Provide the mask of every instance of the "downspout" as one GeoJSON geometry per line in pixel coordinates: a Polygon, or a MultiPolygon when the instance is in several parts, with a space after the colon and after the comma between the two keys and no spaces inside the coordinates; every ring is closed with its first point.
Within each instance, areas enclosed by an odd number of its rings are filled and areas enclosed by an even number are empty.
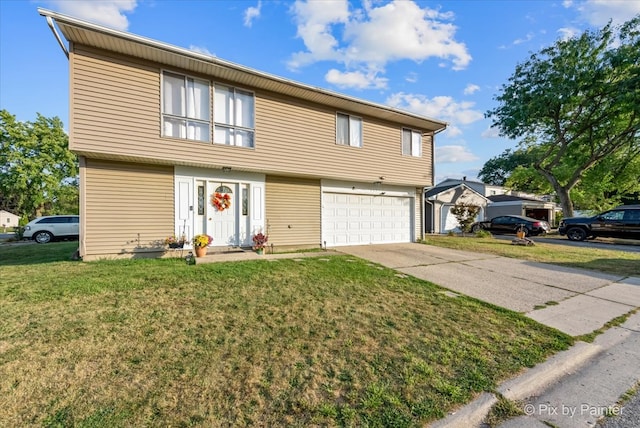
{"type": "Polygon", "coordinates": [[[69,58],[69,53],[67,49],[54,26],[53,20],[50,16],[46,16],[47,23],[50,28],[63,51],[68,60],[69,58]]]}
{"type": "Polygon", "coordinates": [[[421,193],[421,209],[423,210],[422,225],[422,236],[423,240],[425,239],[426,235],[426,224],[425,220],[426,212],[425,207],[426,209],[426,201],[425,194],[426,188],[423,187],[421,193]]]}
{"type": "Polygon", "coordinates": [[[433,203],[425,198],[424,197],[424,189],[423,192],[423,201],[424,199],[423,207],[425,203],[428,203],[430,207],[430,222],[431,224],[429,225],[430,229],[428,231],[429,234],[433,234],[434,230],[434,207],[433,203]]]}
{"type": "MultiPolygon", "coordinates": [[[[435,187],[435,135],[447,129],[448,124],[446,122],[444,127],[433,132],[432,137],[431,163],[432,164],[431,179],[431,187],[435,187]]],[[[431,202],[427,200],[424,195],[427,189],[428,188],[424,188],[422,193],[423,203],[423,210],[425,206],[425,202],[429,204],[431,208],[430,223],[431,221],[429,233],[433,234],[435,230],[434,219],[435,221],[435,205],[431,202]]],[[[425,223],[423,220],[423,224],[425,223]]]]}
{"type": "Polygon", "coordinates": [[[433,165],[432,170],[432,180],[431,182],[432,186],[435,186],[435,135],[445,130],[448,125],[449,124],[445,123],[445,126],[442,128],[433,132],[432,139],[431,162],[432,160],[431,164],[433,165]]]}

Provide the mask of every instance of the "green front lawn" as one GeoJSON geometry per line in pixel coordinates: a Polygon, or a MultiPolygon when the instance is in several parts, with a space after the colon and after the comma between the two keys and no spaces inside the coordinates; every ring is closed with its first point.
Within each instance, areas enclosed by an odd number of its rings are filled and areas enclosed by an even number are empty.
{"type": "Polygon", "coordinates": [[[349,256],[320,256],[311,258],[186,265],[181,259],[86,262],[66,261],[78,243],[43,244],[0,247],[0,426],[226,426],[230,425],[417,426],[438,418],[503,380],[569,346],[572,339],[523,316],[464,297],[449,297],[437,286],[349,256]]]}
{"type": "Polygon", "coordinates": [[[464,237],[460,236],[433,235],[426,238],[423,242],[429,245],[474,252],[494,254],[502,256],[563,266],[585,269],[625,276],[640,276],[640,252],[624,251],[597,248],[577,247],[565,245],[545,243],[545,237],[536,237],[530,238],[535,242],[535,246],[526,246],[512,245],[511,240],[497,239],[491,237],[477,238],[471,234],[464,237]]]}

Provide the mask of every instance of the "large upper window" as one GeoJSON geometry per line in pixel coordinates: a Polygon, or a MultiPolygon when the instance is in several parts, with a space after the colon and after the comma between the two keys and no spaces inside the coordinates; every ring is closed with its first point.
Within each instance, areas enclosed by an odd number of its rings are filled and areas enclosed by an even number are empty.
{"type": "Polygon", "coordinates": [[[336,124],[336,143],[342,145],[347,145],[355,147],[362,147],[362,119],[357,117],[350,116],[345,114],[337,113],[336,124]]]}
{"type": "Polygon", "coordinates": [[[214,119],[215,123],[214,142],[219,144],[232,145],[246,147],[254,147],[254,118],[255,114],[254,109],[254,94],[234,88],[216,85],[214,97],[214,119]]]}
{"type": "Polygon", "coordinates": [[[408,155],[418,157],[422,157],[422,137],[421,133],[410,129],[402,128],[402,155],[408,155]]]}
{"type": "Polygon", "coordinates": [[[208,142],[210,138],[210,99],[209,82],[182,75],[164,72],[163,77],[162,95],[163,99],[162,106],[163,135],[167,137],[181,138],[208,142]]]}

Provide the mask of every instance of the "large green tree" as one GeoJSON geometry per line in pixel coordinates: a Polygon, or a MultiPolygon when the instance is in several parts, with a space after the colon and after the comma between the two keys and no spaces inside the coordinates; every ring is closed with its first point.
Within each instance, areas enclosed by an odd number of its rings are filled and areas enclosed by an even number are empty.
{"type": "Polygon", "coordinates": [[[532,165],[535,159],[531,153],[521,149],[512,150],[507,148],[502,154],[488,160],[477,175],[484,183],[499,186],[505,186],[509,178],[518,167],[532,165]]]}
{"type": "Polygon", "coordinates": [[[47,118],[39,114],[34,122],[22,122],[5,110],[0,110],[0,200],[5,207],[20,215],[25,215],[30,218],[49,213],[58,213],[62,210],[69,212],[78,212],[77,187],[78,161],[76,155],[68,150],[68,137],[59,118],[47,118]]]}
{"type": "Polygon", "coordinates": [[[553,45],[534,54],[525,62],[520,64],[496,97],[499,105],[486,113],[502,136],[521,140],[520,149],[536,154],[532,167],[547,180],[558,197],[565,216],[572,216],[574,206],[570,192],[590,170],[624,152],[637,156],[640,139],[640,15],[618,27],[609,24],[597,31],[587,31],[578,37],[558,41],[553,45]]]}
{"type": "MultiPolygon", "coordinates": [[[[640,146],[622,148],[585,171],[579,182],[570,192],[571,199],[577,209],[604,210],[637,199],[640,193],[640,146]]],[[[503,186],[516,190],[537,194],[552,194],[554,191],[550,183],[533,167],[537,158],[534,150],[540,147],[529,146],[529,152],[522,149],[512,150],[508,149],[498,156],[488,160],[478,174],[479,178],[485,183],[503,186]]]]}

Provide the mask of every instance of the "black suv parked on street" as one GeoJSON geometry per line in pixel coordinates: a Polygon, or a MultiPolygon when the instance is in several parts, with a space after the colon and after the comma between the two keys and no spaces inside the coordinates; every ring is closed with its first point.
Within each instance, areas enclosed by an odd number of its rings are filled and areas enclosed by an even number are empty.
{"type": "Polygon", "coordinates": [[[593,217],[574,217],[563,219],[560,224],[558,229],[559,235],[566,235],[568,239],[575,241],[581,241],[588,238],[603,237],[608,237],[640,239],[640,205],[624,205],[599,214],[593,217]]]}

